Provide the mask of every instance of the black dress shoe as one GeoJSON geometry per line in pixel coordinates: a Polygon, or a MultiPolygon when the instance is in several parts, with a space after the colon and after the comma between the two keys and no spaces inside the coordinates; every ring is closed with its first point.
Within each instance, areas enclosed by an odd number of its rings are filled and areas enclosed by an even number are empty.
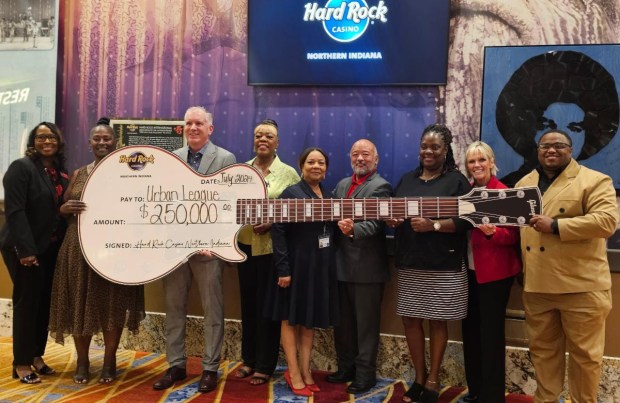
{"type": "Polygon", "coordinates": [[[344,383],[354,381],[354,373],[340,370],[336,372],[328,375],[326,377],[327,382],[334,383],[344,383]]]}
{"type": "Polygon", "coordinates": [[[368,391],[373,387],[375,386],[376,382],[376,381],[359,382],[355,381],[349,385],[346,391],[350,394],[357,394],[364,393],[368,391]]]}
{"type": "Polygon", "coordinates": [[[439,397],[439,391],[429,389],[425,387],[422,393],[420,398],[420,402],[425,403],[435,403],[438,401],[439,397]]]}
{"type": "Polygon", "coordinates": [[[472,395],[471,393],[466,396],[462,398],[462,402],[465,403],[478,403],[478,396],[476,395],[472,395]]]}
{"type": "Polygon", "coordinates": [[[217,388],[217,371],[213,371],[203,370],[201,378],[199,384],[198,390],[203,393],[209,392],[217,388]]]}
{"type": "Polygon", "coordinates": [[[183,380],[187,377],[185,368],[182,368],[178,366],[174,366],[169,368],[166,372],[157,382],[152,385],[155,390],[160,390],[167,389],[174,385],[175,382],[183,380]]]}

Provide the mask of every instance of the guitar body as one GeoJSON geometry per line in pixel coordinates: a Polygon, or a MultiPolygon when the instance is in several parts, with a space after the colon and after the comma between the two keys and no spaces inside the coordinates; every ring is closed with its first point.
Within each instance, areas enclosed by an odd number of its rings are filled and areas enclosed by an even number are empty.
{"type": "Polygon", "coordinates": [[[163,277],[200,250],[207,249],[223,260],[234,262],[244,261],[246,257],[237,247],[237,234],[242,224],[237,223],[235,205],[239,197],[265,199],[267,192],[261,174],[248,164],[235,164],[210,175],[199,175],[177,156],[162,149],[149,146],[132,146],[119,149],[109,155],[97,165],[87,180],[82,197],[88,209],[79,216],[79,239],[85,259],[92,268],[108,280],[122,284],[143,284],[163,277]]]}

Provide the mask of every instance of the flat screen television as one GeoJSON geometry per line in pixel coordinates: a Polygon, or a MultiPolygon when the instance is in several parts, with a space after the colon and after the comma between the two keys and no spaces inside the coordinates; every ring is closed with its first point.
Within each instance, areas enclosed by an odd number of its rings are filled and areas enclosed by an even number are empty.
{"type": "Polygon", "coordinates": [[[440,85],[446,83],[449,33],[450,0],[324,0],[320,2],[305,0],[249,0],[248,5],[248,85],[324,85],[328,86],[405,85],[440,85]]]}

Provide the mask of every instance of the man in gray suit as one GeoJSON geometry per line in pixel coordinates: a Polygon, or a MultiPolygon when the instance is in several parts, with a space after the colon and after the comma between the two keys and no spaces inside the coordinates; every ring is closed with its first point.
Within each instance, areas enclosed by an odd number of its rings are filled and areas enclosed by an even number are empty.
{"type": "MultiPolygon", "coordinates": [[[[348,393],[364,393],[376,384],[376,363],[379,340],[381,304],[384,286],[389,277],[385,237],[385,225],[383,221],[372,220],[355,222],[349,218],[338,222],[339,230],[337,242],[337,265],[339,290],[340,324],[335,329],[334,334],[338,365],[338,371],[327,376],[327,382],[342,383],[353,381],[347,388],[348,393]]],[[[370,140],[362,139],[353,144],[350,153],[353,175],[340,181],[333,192],[336,198],[390,197],[392,193],[392,186],[376,172],[379,158],[375,145],[370,140]]]]}
{"type": "MultiPolygon", "coordinates": [[[[223,262],[213,256],[207,251],[203,251],[192,256],[178,268],[163,279],[166,304],[166,351],[169,368],[166,372],[152,387],[157,390],[166,389],[186,377],[185,334],[187,301],[191,284],[193,279],[197,282],[204,314],[204,351],[202,363],[203,371],[199,386],[199,392],[209,392],[217,387],[217,374],[224,331],[224,319],[222,278],[223,262]]],[[[184,133],[188,145],[173,152],[185,161],[196,171],[203,174],[209,174],[236,162],[235,155],[222,148],[218,147],[209,140],[214,128],[212,114],[202,107],[191,107],[186,111],[184,133]]]]}

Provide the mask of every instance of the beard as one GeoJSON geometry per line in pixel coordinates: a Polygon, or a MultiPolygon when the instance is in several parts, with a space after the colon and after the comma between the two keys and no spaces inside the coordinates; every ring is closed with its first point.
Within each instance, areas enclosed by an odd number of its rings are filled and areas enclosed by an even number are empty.
{"type": "Polygon", "coordinates": [[[371,172],[371,167],[365,166],[359,166],[355,165],[351,168],[353,168],[353,172],[359,177],[364,176],[371,172]]]}

